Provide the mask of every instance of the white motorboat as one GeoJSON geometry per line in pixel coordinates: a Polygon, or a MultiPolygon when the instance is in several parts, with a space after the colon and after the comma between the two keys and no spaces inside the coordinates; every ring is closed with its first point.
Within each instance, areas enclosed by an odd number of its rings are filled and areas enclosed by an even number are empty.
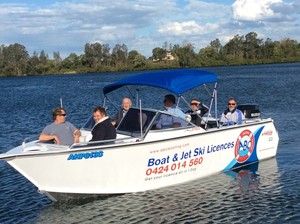
{"type": "Polygon", "coordinates": [[[89,139],[91,138],[92,118],[81,128],[82,135],[79,143],[68,146],[40,142],[36,140],[28,142],[24,140],[23,144],[5,153],[0,155],[0,159],[5,160],[38,188],[39,192],[45,193],[49,198],[55,201],[75,196],[106,195],[139,192],[161,188],[190,181],[220,172],[237,168],[276,156],[279,139],[273,120],[269,118],[261,118],[256,105],[243,105],[242,109],[246,116],[245,120],[238,124],[227,126],[221,126],[218,121],[217,112],[217,77],[213,73],[197,69],[170,69],[172,70],[151,71],[128,77],[103,87],[104,98],[103,105],[107,105],[110,100],[111,92],[124,89],[132,91],[134,89],[139,93],[139,86],[149,86],[166,90],[178,97],[177,103],[187,103],[184,94],[198,86],[205,85],[204,89],[210,92],[211,98],[208,115],[202,118],[197,115],[200,123],[195,124],[188,119],[178,118],[182,120],[181,126],[169,127],[158,129],[154,128],[157,120],[161,115],[176,116],[161,110],[142,108],[143,101],[139,98],[139,94],[135,95],[138,105],[130,109],[117,127],[117,139],[90,143],[89,139]]]}

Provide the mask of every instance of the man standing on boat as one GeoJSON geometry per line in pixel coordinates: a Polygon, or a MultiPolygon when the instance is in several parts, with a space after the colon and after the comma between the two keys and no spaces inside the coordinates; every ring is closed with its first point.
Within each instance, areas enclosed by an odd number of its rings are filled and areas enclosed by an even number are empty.
{"type": "Polygon", "coordinates": [[[71,145],[74,143],[78,143],[81,132],[71,123],[65,120],[67,115],[64,109],[65,108],[59,107],[60,108],[55,108],[52,113],[53,119],[53,123],[45,127],[39,137],[40,142],[41,141],[53,141],[57,144],[66,145],[71,145]]]}
{"type": "Polygon", "coordinates": [[[223,113],[221,116],[220,123],[223,125],[229,125],[238,124],[242,122],[243,119],[244,121],[244,116],[242,112],[241,111],[237,109],[237,103],[235,99],[234,98],[230,98],[228,101],[228,107],[223,113]]]}

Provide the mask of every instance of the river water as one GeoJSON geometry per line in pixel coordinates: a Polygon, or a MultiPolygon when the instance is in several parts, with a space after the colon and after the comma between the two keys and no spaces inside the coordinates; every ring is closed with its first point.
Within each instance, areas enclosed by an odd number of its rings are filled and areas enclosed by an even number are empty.
{"type": "MultiPolygon", "coordinates": [[[[272,117],[275,121],[280,137],[278,153],[275,158],[246,167],[240,170],[217,174],[209,177],[173,187],[140,193],[122,195],[98,199],[90,199],[53,203],[45,196],[37,192],[37,188],[5,162],[0,160],[0,223],[295,223],[300,222],[300,177],[299,173],[300,163],[300,133],[299,129],[300,101],[300,63],[282,64],[205,68],[218,74],[218,106],[221,112],[226,106],[228,97],[236,97],[239,103],[259,103],[263,117],[272,117]]],[[[51,112],[52,108],[60,105],[61,97],[68,114],[68,119],[78,127],[82,126],[95,105],[101,105],[102,99],[101,91],[103,86],[126,76],[131,73],[100,73],[96,74],[61,75],[49,76],[0,78],[0,153],[6,152],[13,147],[19,145],[25,137],[37,136],[46,124],[51,123],[51,112]]],[[[162,100],[161,92],[151,92],[145,102],[156,101],[159,107],[162,100]]],[[[209,100],[208,96],[200,95],[202,101],[209,100]]],[[[113,110],[109,111],[110,115],[114,114],[113,110]]],[[[120,98],[116,103],[120,104],[120,98]]]]}

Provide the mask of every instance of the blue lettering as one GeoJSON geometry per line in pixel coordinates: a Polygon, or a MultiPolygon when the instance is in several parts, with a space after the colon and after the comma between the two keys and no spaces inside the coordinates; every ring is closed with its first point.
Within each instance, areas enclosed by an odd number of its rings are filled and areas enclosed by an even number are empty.
{"type": "Polygon", "coordinates": [[[198,148],[194,149],[194,153],[193,156],[195,157],[199,155],[203,155],[205,152],[205,147],[201,148],[198,148]]]}
{"type": "Polygon", "coordinates": [[[155,166],[162,165],[170,162],[169,161],[170,156],[166,156],[168,157],[160,159],[150,158],[148,161],[148,167],[150,166],[157,165],[155,166]]]}
{"type": "Polygon", "coordinates": [[[228,149],[234,147],[234,142],[229,142],[224,144],[214,145],[208,146],[207,151],[207,153],[210,153],[219,151],[228,149]]]}
{"type": "Polygon", "coordinates": [[[154,164],[155,159],[154,158],[150,158],[152,159],[149,159],[148,164],[148,166],[153,166],[154,164]]]}
{"type": "Polygon", "coordinates": [[[100,150],[101,151],[94,152],[78,153],[69,154],[67,161],[68,160],[80,160],[84,158],[85,159],[94,158],[98,158],[102,157],[104,153],[100,150]]]}

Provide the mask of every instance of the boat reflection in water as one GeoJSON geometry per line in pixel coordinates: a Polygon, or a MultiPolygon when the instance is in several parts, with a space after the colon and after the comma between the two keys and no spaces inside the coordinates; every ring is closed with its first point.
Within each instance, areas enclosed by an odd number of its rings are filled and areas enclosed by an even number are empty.
{"type": "Polygon", "coordinates": [[[259,163],[256,163],[240,168],[226,172],[224,173],[231,176],[232,178],[230,186],[230,189],[234,191],[235,193],[239,194],[243,194],[252,192],[258,189],[260,184],[260,177],[258,173],[258,169],[259,163]]]}
{"type": "Polygon", "coordinates": [[[279,175],[276,158],[275,158],[261,162],[252,164],[244,167],[229,171],[223,173],[231,177],[230,185],[228,189],[236,194],[245,195],[250,195],[254,193],[260,189],[267,187],[267,188],[271,188],[280,183],[279,175]],[[259,170],[263,170],[262,172],[259,170]]]}

